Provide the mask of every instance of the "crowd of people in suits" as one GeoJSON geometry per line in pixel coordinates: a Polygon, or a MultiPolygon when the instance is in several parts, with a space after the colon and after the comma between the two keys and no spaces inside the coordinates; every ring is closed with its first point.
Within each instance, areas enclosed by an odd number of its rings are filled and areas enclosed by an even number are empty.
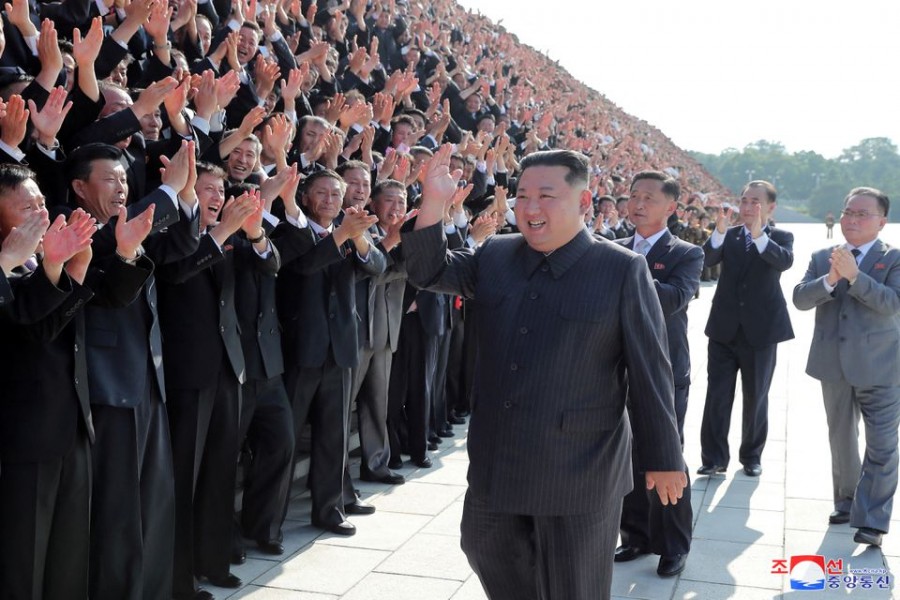
{"type": "MultiPolygon", "coordinates": [[[[559,146],[577,151],[591,200],[582,217],[596,233],[647,256],[669,334],[676,395],[672,423],[681,431],[687,394],[685,307],[699,283],[698,250],[646,224],[645,208],[663,196],[674,205],[680,194],[723,195],[724,189],[655,129],[630,117],[503,30],[447,0],[423,4],[390,0],[117,0],[45,2],[14,0],[3,13],[0,41],[0,386],[0,598],[211,598],[199,585],[241,586],[229,565],[244,560],[248,541],[264,553],[280,554],[295,462],[308,434],[313,525],[341,536],[356,533],[347,516],[375,512],[355,491],[346,456],[353,418],[359,432],[362,480],[401,485],[403,459],[429,469],[431,452],[469,415],[475,383],[478,312],[492,307],[409,280],[401,228],[411,227],[429,168],[437,162],[459,173],[440,226],[449,248],[470,254],[495,234],[517,231],[516,193],[527,157],[559,146]],[[239,455],[245,453],[241,508],[233,506],[239,455]]],[[[661,553],[660,574],[671,575],[683,568],[690,532],[671,544],[623,523],[623,538],[634,554],[661,553]]],[[[710,440],[707,468],[728,464],[719,440],[710,440]]],[[[634,514],[658,515],[659,501],[635,496],[634,514]]],[[[740,456],[758,467],[759,433],[740,456]]],[[[712,232],[711,267],[722,252],[712,232]]],[[[680,457],[660,462],[681,473],[680,457]]],[[[783,241],[772,232],[769,250],[783,241]]]]}

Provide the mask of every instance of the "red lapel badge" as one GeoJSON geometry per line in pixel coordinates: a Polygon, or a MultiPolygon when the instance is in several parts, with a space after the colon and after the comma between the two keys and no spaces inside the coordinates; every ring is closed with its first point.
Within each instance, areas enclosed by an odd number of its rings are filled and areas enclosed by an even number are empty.
{"type": "Polygon", "coordinates": [[[662,263],[655,263],[653,267],[653,270],[661,270],[665,269],[665,265],[662,263]]]}
{"type": "Polygon", "coordinates": [[[886,264],[884,263],[877,263],[874,265],[874,269],[877,270],[882,270],[886,268],[886,264]]]}

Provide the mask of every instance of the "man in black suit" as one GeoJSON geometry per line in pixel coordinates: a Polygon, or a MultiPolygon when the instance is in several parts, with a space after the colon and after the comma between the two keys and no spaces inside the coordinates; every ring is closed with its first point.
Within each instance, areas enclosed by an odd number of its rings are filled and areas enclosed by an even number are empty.
{"type": "Polygon", "coordinates": [[[777,343],[794,338],[780,282],[780,274],[790,268],[793,262],[793,234],[767,225],[776,204],[776,188],[765,180],[750,181],[743,189],[740,204],[741,225],[728,228],[732,212],[730,208],[718,215],[715,231],[704,245],[705,266],[723,265],[705,332],[709,338],[708,361],[708,387],[701,429],[701,465],[697,474],[708,475],[725,472],[730,458],[727,441],[738,371],[742,372],[743,424],[739,459],[746,474],[754,478],[762,474],[761,457],[767,437],[768,393],[775,367],[777,343]]]}
{"type": "MultiPolygon", "coordinates": [[[[385,255],[388,263],[386,271],[382,275],[359,280],[357,284],[357,312],[360,316],[359,336],[361,349],[359,366],[352,370],[353,396],[357,404],[362,462],[359,475],[362,480],[401,485],[405,480],[402,475],[392,472],[388,466],[391,457],[387,428],[388,399],[392,358],[399,340],[406,275],[400,245],[399,229],[406,216],[406,188],[404,183],[388,179],[377,183],[372,194],[370,210],[378,219],[373,236],[377,236],[377,246],[385,255]]],[[[364,170],[364,177],[368,177],[368,171],[364,170]]]]}
{"type": "MultiPolygon", "coordinates": [[[[351,383],[351,370],[359,361],[355,290],[357,277],[377,275],[385,270],[385,257],[366,237],[366,230],[378,220],[353,207],[346,208],[338,225],[345,188],[344,180],[334,171],[323,170],[308,177],[301,198],[317,243],[311,248],[305,247],[295,258],[287,248],[284,266],[279,275],[277,289],[278,310],[283,329],[286,389],[294,411],[295,433],[297,437],[309,416],[312,433],[311,462],[309,480],[313,503],[312,525],[343,535],[353,535],[356,527],[345,519],[347,514],[369,514],[375,509],[355,498],[346,470],[351,383]]],[[[290,225],[282,230],[288,235],[300,232],[300,228],[290,225]]],[[[289,220],[299,221],[289,216],[294,209],[285,202],[289,220]]]]}
{"type": "Polygon", "coordinates": [[[474,253],[448,250],[441,222],[454,193],[459,173],[449,174],[450,146],[439,149],[426,170],[422,205],[413,231],[402,236],[409,276],[417,285],[474,299],[478,306],[478,359],[468,443],[470,462],[460,544],[489,596],[498,600],[542,597],[590,600],[609,598],[613,557],[623,496],[631,489],[630,442],[633,429],[648,487],[656,487],[663,504],[679,501],[686,481],[673,406],[672,374],[667,354],[664,318],[644,259],[618,246],[593,238],[583,224],[590,205],[589,164],[584,156],[571,151],[538,152],[522,160],[515,212],[521,235],[493,236],[474,253]],[[625,410],[626,372],[633,406],[631,428],[625,410]]]}
{"type": "Polygon", "coordinates": [[[238,450],[240,387],[245,378],[245,367],[235,309],[235,269],[252,268],[274,273],[280,264],[261,226],[262,204],[256,195],[245,194],[226,203],[224,193],[224,172],[217,167],[198,162],[196,186],[184,191],[199,190],[201,240],[197,251],[189,257],[159,268],[160,321],[163,335],[166,387],[175,471],[176,523],[173,598],[211,598],[210,593],[198,589],[195,577],[206,577],[215,586],[235,588],[243,584],[240,579],[229,572],[233,526],[233,500],[238,450]]]}
{"type": "MultiPolygon", "coordinates": [[[[13,273],[12,288],[18,299],[0,312],[0,383],[4,391],[0,400],[0,460],[3,464],[0,485],[0,591],[9,598],[88,598],[89,521],[91,497],[90,445],[95,436],[88,396],[88,377],[85,355],[83,308],[90,302],[119,307],[131,303],[153,269],[149,260],[129,261],[116,256],[92,261],[91,238],[96,221],[80,209],[68,216],[58,215],[43,237],[39,257],[32,257],[13,273]]],[[[0,236],[7,237],[13,227],[22,226],[30,213],[44,210],[44,199],[29,170],[17,165],[1,165],[0,170],[0,236]]],[[[115,244],[123,253],[133,252],[150,230],[153,215],[151,210],[128,222],[122,217],[115,233],[115,244]]]]}
{"type": "MultiPolygon", "coordinates": [[[[87,361],[90,394],[96,437],[92,461],[94,481],[91,509],[90,597],[100,599],[141,597],[162,599],[170,597],[174,543],[174,481],[163,372],[161,332],[159,328],[155,279],[151,273],[136,300],[125,307],[110,307],[91,304],[85,309],[87,361]]],[[[128,192],[126,170],[120,162],[122,151],[106,144],[90,144],[74,150],[65,168],[77,205],[95,215],[101,225],[93,237],[93,252],[98,256],[118,254],[129,260],[144,260],[153,267],[180,259],[196,250],[199,232],[194,207],[181,199],[193,168],[193,145],[186,142],[170,162],[162,178],[164,185],[128,209],[128,214],[137,215],[152,207],[152,232],[135,254],[115,245],[113,237],[128,192]]]]}
{"type": "MultiPolygon", "coordinates": [[[[703,264],[703,252],[699,247],[680,240],[671,234],[667,227],[668,217],[673,214],[680,192],[680,184],[670,176],[658,171],[643,171],[633,177],[627,212],[636,229],[633,237],[621,239],[618,243],[646,257],[665,318],[669,353],[674,379],[674,406],[679,435],[683,444],[683,429],[690,383],[690,358],[687,334],[687,307],[698,288],[703,264]]],[[[625,562],[652,551],[661,556],[656,573],[665,578],[683,572],[692,537],[692,510],[690,500],[690,477],[681,501],[675,505],[663,506],[656,495],[637,485],[624,499],[620,531],[623,544],[616,550],[615,562],[625,562]]],[[[637,469],[642,448],[633,446],[633,479],[639,482],[641,473],[637,469]]]]}

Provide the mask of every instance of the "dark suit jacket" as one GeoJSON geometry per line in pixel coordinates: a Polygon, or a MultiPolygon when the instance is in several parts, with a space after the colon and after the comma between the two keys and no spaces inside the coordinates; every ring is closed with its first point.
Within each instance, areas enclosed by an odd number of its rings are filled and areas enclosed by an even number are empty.
{"type": "MultiPolygon", "coordinates": [[[[124,307],[116,308],[89,305],[86,309],[86,344],[89,349],[87,362],[90,385],[90,399],[92,404],[122,407],[136,407],[143,401],[152,384],[147,378],[153,378],[161,398],[165,402],[165,384],[162,351],[162,342],[159,322],[156,278],[151,274],[136,301],[124,307]]],[[[199,217],[187,219],[166,194],[157,190],[137,204],[128,207],[129,216],[137,215],[152,203],[156,206],[153,229],[143,244],[145,260],[149,263],[151,270],[189,255],[196,251],[199,240],[199,217]]],[[[95,253],[111,253],[115,248],[114,231],[117,218],[115,217],[94,235],[95,253]]]]}
{"type": "Polygon", "coordinates": [[[150,272],[145,263],[132,266],[116,258],[91,266],[83,286],[76,283],[64,273],[57,287],[52,286],[40,266],[36,271],[16,279],[13,285],[18,298],[15,304],[0,313],[0,385],[4,391],[0,398],[0,459],[4,462],[41,462],[61,457],[71,449],[78,428],[82,426],[91,442],[94,434],[89,403],[88,378],[85,356],[83,308],[91,300],[113,306],[123,306],[133,301],[150,272]],[[21,322],[22,311],[32,311],[29,319],[42,312],[45,316],[28,324],[21,322]]]}
{"type": "Polygon", "coordinates": [[[265,260],[258,256],[247,241],[235,235],[231,236],[220,252],[210,235],[203,235],[196,253],[184,259],[159,268],[160,321],[162,326],[166,381],[169,389],[202,389],[214,384],[218,379],[224,357],[226,357],[236,379],[242,383],[245,379],[245,368],[235,308],[235,270],[240,263],[244,269],[248,264],[272,274],[278,271],[278,255],[273,251],[265,260]]]}
{"type": "Polygon", "coordinates": [[[631,487],[631,430],[643,449],[641,471],[684,470],[673,405],[673,379],[667,354],[664,318],[644,259],[614,244],[596,239],[584,228],[573,240],[547,257],[531,249],[520,235],[493,236],[474,253],[448,250],[440,224],[402,235],[409,277],[417,285],[474,299],[476,310],[477,354],[469,438],[469,488],[488,502],[490,510],[512,514],[573,515],[586,511],[614,510],[631,487]],[[630,427],[625,410],[627,370],[635,417],[630,427]]]}
{"type": "MultiPolygon", "coordinates": [[[[690,357],[687,333],[688,318],[687,313],[688,304],[699,288],[700,278],[703,266],[704,256],[701,248],[678,239],[667,230],[651,248],[646,257],[665,319],[668,341],[669,354],[676,387],[690,384],[690,357]]],[[[629,237],[615,242],[629,249],[633,249],[634,237],[629,237]]]]}
{"type": "Polygon", "coordinates": [[[791,267],[793,260],[793,233],[775,228],[767,228],[769,241],[763,253],[759,254],[755,244],[746,250],[744,227],[740,225],[729,229],[721,246],[714,249],[709,239],[704,245],[705,266],[712,266],[722,262],[723,266],[718,282],[705,332],[708,337],[721,343],[733,342],[740,327],[749,343],[753,348],[761,348],[791,339],[794,335],[780,283],[780,274],[791,267]]]}
{"type": "MultiPolygon", "coordinates": [[[[359,363],[358,318],[356,307],[356,278],[380,274],[385,270],[385,256],[373,246],[369,249],[368,262],[359,261],[351,243],[338,247],[329,236],[309,248],[307,241],[301,246],[307,249],[301,256],[298,252],[290,252],[291,261],[286,258],[278,279],[277,294],[278,311],[283,330],[283,348],[286,367],[319,367],[324,364],[330,350],[337,365],[343,368],[353,368],[359,363]]],[[[297,235],[309,240],[310,233],[285,224],[279,235],[297,235]]]]}
{"type": "MultiPolygon", "coordinates": [[[[397,246],[390,252],[386,252],[380,242],[376,246],[386,257],[386,270],[380,275],[358,280],[356,293],[357,311],[360,318],[360,325],[358,329],[360,347],[377,350],[389,348],[392,352],[396,351],[399,340],[399,332],[402,320],[406,277],[405,265],[402,254],[402,246],[397,246]]],[[[381,231],[377,230],[372,234],[380,237],[381,231]]]]}

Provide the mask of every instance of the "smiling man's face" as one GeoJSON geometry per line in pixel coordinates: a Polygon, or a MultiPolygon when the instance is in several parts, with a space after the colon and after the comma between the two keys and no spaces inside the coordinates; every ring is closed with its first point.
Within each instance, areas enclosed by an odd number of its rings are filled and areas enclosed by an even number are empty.
{"type": "Polygon", "coordinates": [[[118,214],[119,207],[126,204],[128,193],[128,185],[126,172],[124,167],[118,160],[108,159],[92,160],[90,173],[86,180],[73,180],[72,185],[78,199],[79,206],[92,215],[100,223],[105,224],[113,216],[118,214]]]}

